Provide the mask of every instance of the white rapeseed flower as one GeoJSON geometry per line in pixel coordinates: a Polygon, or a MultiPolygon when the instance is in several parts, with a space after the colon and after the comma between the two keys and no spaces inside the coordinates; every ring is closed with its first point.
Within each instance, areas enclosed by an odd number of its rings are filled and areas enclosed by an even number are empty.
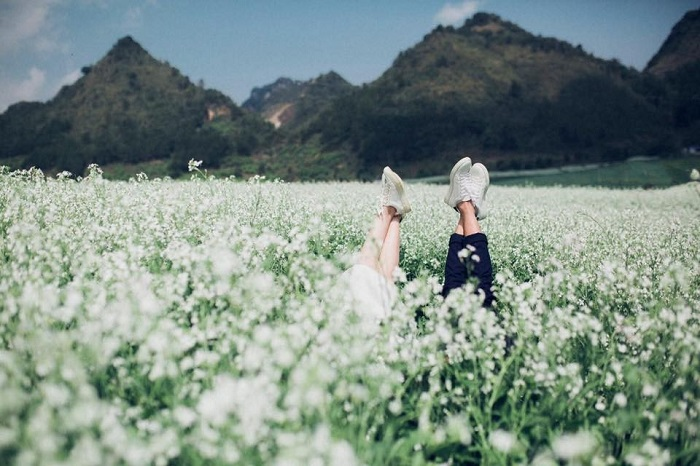
{"type": "Polygon", "coordinates": [[[512,433],[504,430],[498,429],[489,434],[489,441],[494,448],[502,452],[507,453],[514,449],[517,444],[517,437],[512,433]]]}
{"type": "Polygon", "coordinates": [[[194,159],[190,159],[188,163],[188,171],[190,172],[195,170],[202,165],[202,160],[196,161],[194,159]]]}
{"type": "Polygon", "coordinates": [[[578,458],[585,457],[593,453],[597,445],[597,441],[592,433],[585,431],[581,431],[573,434],[564,434],[557,438],[552,444],[552,448],[556,456],[562,459],[567,460],[578,458]]]}
{"type": "Polygon", "coordinates": [[[468,418],[464,415],[452,415],[447,418],[446,427],[447,433],[450,438],[458,441],[464,445],[470,445],[472,440],[471,431],[468,422],[468,418]]]}
{"type": "Polygon", "coordinates": [[[658,393],[658,389],[659,388],[654,385],[648,383],[643,386],[642,391],[642,396],[647,397],[655,397],[658,393]]]}
{"type": "Polygon", "coordinates": [[[620,392],[615,395],[613,399],[613,403],[617,404],[618,406],[622,408],[626,407],[627,403],[627,398],[625,394],[621,392],[620,392]]]}

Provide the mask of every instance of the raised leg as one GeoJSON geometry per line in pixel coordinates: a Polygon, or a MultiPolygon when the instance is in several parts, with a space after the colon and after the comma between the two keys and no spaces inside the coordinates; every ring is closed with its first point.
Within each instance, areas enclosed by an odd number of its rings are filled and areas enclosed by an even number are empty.
{"type": "Polygon", "coordinates": [[[455,233],[450,236],[445,266],[445,279],[442,291],[443,298],[447,296],[450,292],[465,285],[471,276],[476,278],[478,290],[484,293],[484,299],[483,303],[485,307],[490,307],[494,299],[493,288],[493,272],[486,234],[478,232],[465,236],[455,233]],[[466,254],[462,252],[466,250],[466,254]]]}
{"type": "Polygon", "coordinates": [[[485,206],[485,198],[489,183],[489,177],[488,172],[482,164],[476,164],[472,166],[469,158],[464,158],[456,163],[450,175],[450,186],[445,202],[459,212],[460,216],[454,232],[450,237],[445,265],[445,279],[442,294],[445,298],[454,289],[464,286],[470,277],[475,277],[478,281],[478,289],[484,293],[484,306],[490,307],[494,299],[492,287],[493,281],[493,273],[487,238],[481,229],[478,219],[486,217],[485,206]]]}
{"type": "Polygon", "coordinates": [[[363,245],[358,256],[357,263],[370,267],[378,271],[379,273],[384,274],[383,269],[380,263],[381,254],[393,220],[396,215],[396,208],[389,206],[383,206],[376,217],[363,245]]]}
{"type": "Polygon", "coordinates": [[[382,274],[392,283],[394,280],[394,273],[399,264],[400,250],[400,224],[401,218],[398,216],[394,216],[389,224],[389,225],[380,254],[379,263],[382,270],[382,274]]]}

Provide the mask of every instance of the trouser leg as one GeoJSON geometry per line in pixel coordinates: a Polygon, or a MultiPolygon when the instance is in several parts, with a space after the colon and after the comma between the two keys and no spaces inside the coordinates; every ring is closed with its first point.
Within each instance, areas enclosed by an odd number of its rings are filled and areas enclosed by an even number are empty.
{"type": "Polygon", "coordinates": [[[459,256],[460,251],[464,250],[464,236],[455,233],[450,236],[447,255],[445,263],[445,275],[444,282],[442,294],[445,298],[453,289],[463,286],[466,282],[468,277],[467,270],[463,261],[459,256]]]}
{"type": "Polygon", "coordinates": [[[463,286],[472,275],[478,279],[478,289],[484,293],[484,307],[490,307],[494,299],[492,287],[493,279],[493,274],[491,260],[488,248],[487,236],[483,232],[465,236],[452,234],[449,241],[448,252],[445,265],[445,278],[442,295],[446,297],[452,290],[463,286]],[[463,260],[459,256],[459,252],[470,246],[470,255],[463,260]]]}

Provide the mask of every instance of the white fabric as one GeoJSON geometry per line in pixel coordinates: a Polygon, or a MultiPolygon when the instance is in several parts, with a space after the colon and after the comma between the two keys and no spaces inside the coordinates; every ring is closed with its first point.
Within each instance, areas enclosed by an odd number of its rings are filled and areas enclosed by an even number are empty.
{"type": "Polygon", "coordinates": [[[360,264],[356,264],[342,273],[342,279],[353,297],[356,312],[363,317],[368,318],[381,319],[388,316],[397,298],[397,287],[376,270],[368,266],[360,264]]]}

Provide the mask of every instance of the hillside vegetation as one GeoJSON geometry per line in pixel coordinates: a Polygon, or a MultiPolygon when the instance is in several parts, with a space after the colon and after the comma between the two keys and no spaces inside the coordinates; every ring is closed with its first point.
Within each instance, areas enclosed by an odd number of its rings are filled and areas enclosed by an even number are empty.
{"type": "Polygon", "coordinates": [[[375,81],[357,88],[333,71],[306,82],[283,78],[255,89],[240,108],[223,93],[194,83],[169,64],[151,57],[131,36],[120,39],[101,61],[83,68],[84,76],[46,103],[17,103],[0,116],[0,164],[16,168],[35,166],[51,172],[67,170],[80,175],[89,163],[99,163],[108,173],[130,173],[137,167],[156,167],[176,176],[184,172],[190,159],[203,160],[205,166],[217,174],[247,177],[256,174],[287,179],[340,179],[373,178],[384,164],[400,166],[407,177],[426,177],[445,173],[457,157],[469,152],[496,170],[530,169],[586,163],[618,161],[641,154],[665,157],[700,143],[700,60],[698,56],[700,10],[690,12],[678,23],[643,73],[614,61],[596,58],[579,47],[556,39],[537,36],[493,14],[478,13],[458,28],[438,26],[414,46],[400,53],[390,67],[375,81]]]}
{"type": "Polygon", "coordinates": [[[315,127],[328,147],[342,146],[357,154],[370,171],[385,163],[414,163],[418,175],[430,175],[435,170],[444,171],[459,153],[474,151],[484,155],[501,168],[531,168],[576,161],[619,160],[638,153],[661,154],[676,150],[671,121],[665,106],[668,98],[663,83],[652,76],[642,74],[613,61],[600,60],[569,44],[555,39],[537,37],[494,15],[477,14],[460,29],[438,27],[413,48],[401,53],[392,66],[375,82],[338,101],[320,117],[315,127]]]}
{"type": "Polygon", "coordinates": [[[650,61],[645,71],[664,80],[670,91],[674,126],[683,146],[700,146],[700,9],[689,12],[676,24],[658,52],[650,61]]]}
{"type": "Polygon", "coordinates": [[[129,36],[119,40],[104,58],[94,65],[83,68],[83,76],[73,85],[63,87],[56,97],[47,103],[22,103],[12,106],[0,118],[0,153],[2,157],[24,157],[21,165],[82,173],[87,164],[134,163],[162,159],[170,159],[173,174],[186,171],[188,158],[205,158],[209,166],[217,167],[224,156],[234,153],[249,154],[257,150],[264,139],[272,136],[272,129],[255,115],[248,115],[221,92],[195,85],[175,68],[152,57],[129,36]],[[222,122],[217,129],[208,124],[209,119],[222,122]]]}
{"type": "Polygon", "coordinates": [[[301,127],[323,110],[334,100],[349,93],[355,87],[335,72],[331,71],[308,81],[300,81],[287,78],[281,78],[269,85],[254,88],[249,99],[242,104],[243,108],[259,113],[268,121],[277,127],[296,128],[301,127]]]}

